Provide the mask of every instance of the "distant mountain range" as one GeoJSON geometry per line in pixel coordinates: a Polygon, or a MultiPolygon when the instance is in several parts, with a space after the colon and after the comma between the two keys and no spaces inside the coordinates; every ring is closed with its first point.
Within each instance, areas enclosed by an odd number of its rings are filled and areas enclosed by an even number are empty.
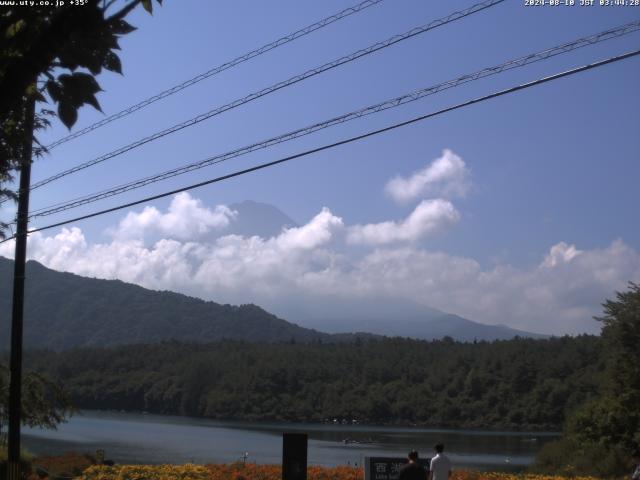
{"type": "Polygon", "coordinates": [[[501,325],[488,325],[479,323],[407,300],[389,297],[343,298],[317,296],[313,298],[300,298],[285,306],[279,305],[269,308],[278,315],[304,327],[316,329],[331,333],[366,332],[378,335],[407,337],[427,340],[438,339],[448,336],[460,341],[503,340],[510,339],[516,336],[531,338],[546,338],[548,336],[515,329],[501,325]]]}

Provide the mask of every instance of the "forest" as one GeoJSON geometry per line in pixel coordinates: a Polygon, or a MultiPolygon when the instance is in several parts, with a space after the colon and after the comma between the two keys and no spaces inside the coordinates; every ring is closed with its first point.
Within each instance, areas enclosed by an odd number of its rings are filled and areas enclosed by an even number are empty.
{"type": "Polygon", "coordinates": [[[599,337],[583,336],[533,340],[520,338],[490,342],[459,343],[448,337],[434,342],[395,338],[361,340],[351,343],[289,343],[266,344],[232,341],[203,344],[168,342],[159,344],[77,349],[63,352],[30,351],[26,359],[29,367],[45,373],[62,384],[79,409],[111,409],[241,420],[329,421],[432,426],[559,430],[569,412],[596,396],[604,369],[599,337]]]}

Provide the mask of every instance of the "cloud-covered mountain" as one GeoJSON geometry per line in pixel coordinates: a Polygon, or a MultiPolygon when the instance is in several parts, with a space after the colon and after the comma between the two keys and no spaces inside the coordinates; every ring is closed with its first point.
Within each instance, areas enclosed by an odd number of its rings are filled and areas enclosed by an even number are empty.
{"type": "Polygon", "coordinates": [[[224,231],[225,234],[232,234],[244,236],[258,236],[264,238],[268,238],[275,237],[281,233],[284,228],[298,227],[297,223],[275,206],[263,203],[247,200],[229,205],[230,210],[236,212],[228,226],[224,231]]]}
{"type": "MultiPolygon", "coordinates": [[[[117,279],[155,290],[166,290],[226,304],[256,304],[277,315],[301,325],[328,328],[335,323],[350,329],[371,329],[395,335],[438,330],[432,325],[421,325],[444,315],[430,315],[427,305],[486,325],[503,324],[515,329],[558,335],[597,332],[600,326],[591,318],[601,312],[601,303],[625,288],[628,281],[640,281],[640,252],[618,239],[603,248],[582,249],[561,240],[540,255],[539,262],[524,267],[503,262],[485,265],[470,257],[430,248],[429,239],[452,227],[459,216],[445,199],[423,200],[410,211],[385,221],[354,223],[323,206],[317,214],[292,227],[290,218],[273,207],[253,203],[209,205],[185,192],[175,196],[165,210],[150,205],[129,211],[107,230],[103,240],[88,240],[79,226],[64,227],[53,233],[37,232],[29,236],[28,257],[56,270],[103,279],[117,279]],[[394,308],[369,307],[381,303],[394,308]],[[258,218],[264,221],[252,229],[258,218]]],[[[10,241],[0,245],[0,256],[11,257],[15,246],[10,241]]],[[[431,168],[417,176],[434,177],[431,168]]],[[[456,319],[449,317],[452,326],[456,319]]]]}
{"type": "MultiPolygon", "coordinates": [[[[85,346],[107,346],[125,344],[152,343],[171,340],[201,342],[229,339],[257,342],[341,342],[371,335],[352,335],[348,332],[370,332],[383,335],[422,338],[441,338],[447,335],[463,341],[511,338],[517,334],[524,336],[530,335],[503,327],[489,327],[430,309],[413,308],[415,317],[398,319],[391,314],[402,305],[390,300],[368,305],[377,311],[376,315],[364,316],[342,319],[325,317],[317,323],[317,327],[330,329],[332,335],[312,328],[305,328],[282,319],[253,304],[237,306],[219,304],[168,291],[154,291],[116,280],[93,279],[49,269],[34,261],[27,262],[24,339],[26,346],[59,350],[85,346]],[[385,311],[394,321],[384,321],[385,311]]],[[[13,261],[0,257],[0,310],[4,319],[0,341],[3,349],[7,347],[11,304],[13,261]]]]}

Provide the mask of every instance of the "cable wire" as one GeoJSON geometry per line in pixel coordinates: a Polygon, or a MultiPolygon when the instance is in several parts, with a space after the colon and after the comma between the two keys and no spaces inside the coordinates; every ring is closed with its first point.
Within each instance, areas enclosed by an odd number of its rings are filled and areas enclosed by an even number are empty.
{"type": "Polygon", "coordinates": [[[202,168],[216,164],[262,149],[298,138],[343,123],[406,104],[451,88],[512,69],[524,66],[562,54],[636,31],[640,29],[640,20],[638,20],[544,50],[527,55],[444,82],[394,98],[320,122],[227,152],[151,176],[140,179],[106,190],[34,210],[29,218],[43,217],[117,195],[202,168]]]}
{"type": "Polygon", "coordinates": [[[73,133],[59,139],[46,146],[50,150],[57,146],[84,135],[114,121],[127,116],[150,105],[155,102],[179,92],[206,79],[286,44],[358,12],[382,2],[384,0],[366,0],[358,4],[350,7],[290,34],[280,38],[213,68],[181,83],[163,91],[140,102],[73,133]]]}
{"type": "MultiPolygon", "coordinates": [[[[430,113],[363,134],[355,136],[289,156],[194,184],[109,208],[30,230],[26,233],[30,234],[109,213],[166,197],[172,195],[233,178],[277,165],[323,151],[378,135],[449,112],[475,104],[536,86],[609,64],[640,55],[640,49],[602,60],[512,87],[464,102],[430,113]]],[[[13,239],[16,236],[0,241],[0,244],[13,239]]]]}
{"type": "Polygon", "coordinates": [[[66,176],[115,157],[145,144],[199,123],[203,121],[297,83],[332,69],[383,49],[441,26],[461,19],[501,3],[506,0],[485,0],[466,9],[452,13],[445,17],[433,21],[425,25],[414,28],[404,33],[393,36],[388,39],[352,53],[285,80],[219,107],[141,139],[96,158],[42,180],[32,185],[31,190],[35,189],[66,176]]]}

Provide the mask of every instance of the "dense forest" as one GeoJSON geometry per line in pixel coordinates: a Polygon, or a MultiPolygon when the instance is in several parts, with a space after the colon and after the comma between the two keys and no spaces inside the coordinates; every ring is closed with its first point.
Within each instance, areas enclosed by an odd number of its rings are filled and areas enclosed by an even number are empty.
{"type": "Polygon", "coordinates": [[[603,367],[598,336],[580,336],[538,340],[518,338],[506,341],[459,343],[449,338],[431,342],[396,338],[355,342],[351,344],[313,343],[260,344],[243,342],[224,342],[205,344],[166,343],[162,344],[80,349],[64,352],[32,352],[26,357],[29,367],[45,372],[63,384],[79,408],[123,410],[210,417],[220,419],[305,421],[333,421],[412,424],[438,426],[531,429],[560,429],[568,412],[596,395],[603,367]]]}

